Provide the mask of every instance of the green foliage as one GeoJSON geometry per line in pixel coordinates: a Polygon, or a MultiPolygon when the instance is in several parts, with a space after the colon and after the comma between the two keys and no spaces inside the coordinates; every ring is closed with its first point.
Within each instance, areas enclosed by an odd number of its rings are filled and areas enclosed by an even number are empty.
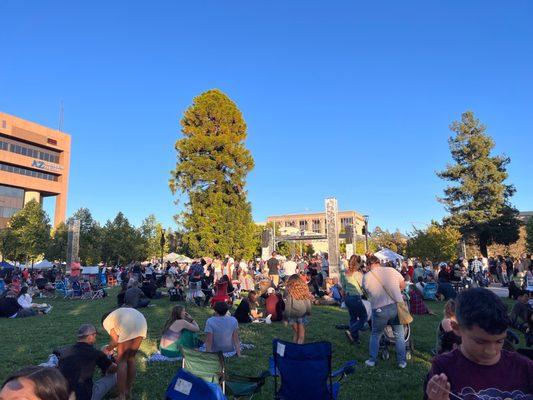
{"type": "Polygon", "coordinates": [[[387,248],[399,254],[404,254],[406,249],[407,243],[407,237],[398,230],[392,233],[387,230],[383,230],[377,225],[372,234],[372,242],[379,248],[387,248]]]}
{"type": "Polygon", "coordinates": [[[495,145],[493,139],[485,133],[486,127],[479,122],[471,111],[462,114],[461,121],[454,121],[449,128],[456,134],[448,140],[454,164],[449,166],[437,176],[454,184],[444,189],[444,197],[440,199],[451,215],[445,219],[446,223],[458,229],[468,240],[477,242],[483,255],[487,256],[487,246],[493,243],[508,244],[515,242],[519,236],[519,222],[517,218],[518,211],[510,205],[509,199],[515,192],[515,187],[504,183],[508,176],[506,169],[511,159],[504,156],[490,156],[495,145]]]}
{"type": "Polygon", "coordinates": [[[132,226],[123,214],[120,211],[112,222],[108,220],[103,228],[102,257],[103,261],[115,263],[128,263],[133,261],[146,259],[146,255],[145,243],[139,231],[132,226]]]}
{"type": "Polygon", "coordinates": [[[1,245],[0,251],[2,255],[2,259],[17,260],[18,241],[12,230],[9,227],[4,229],[0,230],[0,247],[1,245]]]}
{"type": "Polygon", "coordinates": [[[80,220],[79,259],[83,265],[94,265],[101,261],[102,229],[97,221],[94,220],[90,211],[86,208],[79,208],[67,221],[67,225],[74,220],[80,220]]]}
{"type": "Polygon", "coordinates": [[[530,217],[529,220],[526,225],[526,248],[529,253],[533,253],[533,217],[530,217]]]}
{"type": "Polygon", "coordinates": [[[50,243],[45,256],[48,260],[61,262],[66,259],[68,240],[68,228],[65,223],[61,222],[52,232],[50,243]]]}
{"type": "Polygon", "coordinates": [[[305,244],[303,249],[304,255],[311,256],[312,256],[316,253],[315,252],[313,245],[310,243],[306,244],[305,244]]]}
{"type": "Polygon", "coordinates": [[[38,202],[32,200],[25,205],[23,209],[14,214],[9,223],[9,228],[16,239],[17,244],[16,249],[15,260],[20,261],[28,260],[32,261],[44,253],[48,249],[50,238],[50,230],[49,217],[38,202]]]}
{"type": "Polygon", "coordinates": [[[181,121],[183,137],[176,142],[177,158],[176,170],[172,171],[169,186],[173,193],[178,192],[187,195],[188,201],[184,211],[179,218],[184,230],[182,240],[185,248],[194,256],[232,254],[239,258],[250,258],[256,251],[255,230],[251,215],[251,206],[246,197],[245,186],[245,178],[254,165],[250,152],[245,148],[244,143],[247,135],[245,122],[240,111],[233,101],[219,90],[210,90],[195,98],[192,105],[186,110],[181,121]]]}
{"type": "Polygon", "coordinates": [[[163,234],[165,238],[163,249],[163,253],[168,254],[170,251],[172,240],[170,227],[166,232],[160,222],[158,222],[155,216],[152,214],[145,218],[139,227],[140,235],[144,242],[145,250],[148,259],[155,258],[159,259],[161,256],[161,238],[163,234]]]}
{"type": "Polygon", "coordinates": [[[459,242],[461,238],[459,231],[450,226],[442,226],[434,221],[425,230],[415,230],[409,237],[407,245],[407,252],[409,257],[417,257],[421,259],[428,259],[436,262],[452,260],[457,257],[459,242]]]}

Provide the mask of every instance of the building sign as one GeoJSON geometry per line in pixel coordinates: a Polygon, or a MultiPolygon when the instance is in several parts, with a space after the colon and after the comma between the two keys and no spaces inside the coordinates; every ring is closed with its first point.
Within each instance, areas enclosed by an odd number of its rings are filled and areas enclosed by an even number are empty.
{"type": "Polygon", "coordinates": [[[329,275],[330,278],[339,277],[339,261],[340,257],[339,250],[339,243],[337,218],[338,214],[338,206],[336,198],[325,198],[326,218],[326,222],[328,246],[329,275]]]}
{"type": "Polygon", "coordinates": [[[45,170],[53,172],[62,171],[63,167],[59,165],[51,163],[46,162],[41,160],[33,160],[31,166],[42,170],[45,170]]]}

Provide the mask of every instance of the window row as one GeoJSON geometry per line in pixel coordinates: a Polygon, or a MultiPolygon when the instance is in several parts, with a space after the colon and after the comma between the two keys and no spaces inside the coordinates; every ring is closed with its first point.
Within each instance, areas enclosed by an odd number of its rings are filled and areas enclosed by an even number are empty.
{"type": "Polygon", "coordinates": [[[3,218],[11,218],[14,214],[20,210],[20,208],[18,208],[4,207],[0,206],[0,217],[3,218]]]}
{"type": "Polygon", "coordinates": [[[59,163],[59,154],[55,154],[47,151],[38,150],[34,147],[11,143],[5,140],[0,140],[0,150],[8,151],[26,156],[31,157],[50,162],[55,163],[59,163]]]}
{"type": "Polygon", "coordinates": [[[34,177],[41,179],[53,181],[58,181],[58,176],[52,174],[46,173],[24,168],[1,163],[0,164],[0,170],[19,174],[34,177]]]}

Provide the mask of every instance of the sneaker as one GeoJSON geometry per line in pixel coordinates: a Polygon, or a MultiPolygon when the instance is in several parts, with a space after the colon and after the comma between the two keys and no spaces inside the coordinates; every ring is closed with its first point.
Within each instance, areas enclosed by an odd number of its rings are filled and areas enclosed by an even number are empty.
{"type": "Polygon", "coordinates": [[[402,369],[405,369],[407,367],[407,363],[406,362],[402,362],[398,364],[398,367],[402,369]]]}
{"type": "Polygon", "coordinates": [[[53,307],[51,305],[49,306],[45,309],[43,311],[44,314],[49,314],[53,307]]]}
{"type": "Polygon", "coordinates": [[[345,334],[350,343],[354,343],[354,339],[350,331],[346,329],[345,334]]]}
{"type": "Polygon", "coordinates": [[[366,360],[365,363],[366,366],[370,367],[374,367],[376,363],[375,362],[375,361],[370,360],[366,360]]]}

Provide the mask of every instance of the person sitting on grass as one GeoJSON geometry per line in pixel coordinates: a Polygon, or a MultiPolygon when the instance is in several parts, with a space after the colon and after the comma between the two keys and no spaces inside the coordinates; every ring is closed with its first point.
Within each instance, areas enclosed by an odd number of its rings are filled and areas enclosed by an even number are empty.
{"type": "Polygon", "coordinates": [[[446,353],[455,349],[461,344],[461,338],[453,331],[452,321],[456,321],[456,304],[455,300],[448,300],[444,307],[444,317],[439,325],[439,337],[440,345],[438,350],[438,354],[446,353]]]}
{"type": "Polygon", "coordinates": [[[142,308],[146,307],[150,304],[150,300],[146,296],[144,292],[139,288],[139,284],[137,280],[132,280],[129,285],[129,287],[125,293],[124,300],[124,304],[134,308],[142,308]]]}
{"type": "Polygon", "coordinates": [[[5,400],[20,400],[24,399],[31,400],[70,400],[70,396],[68,388],[68,382],[56,368],[35,366],[31,366],[23,368],[17,372],[8,376],[0,388],[0,399],[5,400]]]}
{"type": "Polygon", "coordinates": [[[456,334],[461,337],[461,343],[458,348],[448,353],[437,356],[433,359],[432,366],[426,379],[424,390],[424,398],[430,400],[471,399],[489,398],[494,399],[527,399],[533,391],[533,362],[517,353],[502,350],[510,323],[506,307],[496,294],[486,288],[473,288],[461,292],[456,300],[456,321],[452,320],[451,325],[456,334]]]}
{"type": "Polygon", "coordinates": [[[28,309],[41,313],[45,314],[49,313],[52,307],[46,304],[40,304],[32,302],[32,296],[28,292],[28,286],[23,286],[20,291],[17,300],[18,304],[24,309],[28,309]]]}
{"type": "Polygon", "coordinates": [[[249,323],[254,321],[254,320],[262,317],[262,313],[257,312],[257,295],[255,291],[251,290],[248,294],[248,296],[242,299],[236,310],[233,315],[239,323],[249,323]]]}
{"type": "Polygon", "coordinates": [[[409,306],[411,314],[416,315],[426,315],[424,314],[432,315],[436,314],[430,310],[425,303],[423,297],[423,292],[420,291],[419,288],[410,281],[410,276],[407,274],[405,277],[406,287],[406,291],[408,294],[410,299],[409,306]]]}
{"type": "Polygon", "coordinates": [[[241,347],[237,320],[233,317],[227,315],[230,306],[225,302],[216,302],[214,306],[215,316],[209,318],[206,322],[205,328],[206,338],[205,344],[207,352],[236,352],[237,356],[241,356],[241,347]]]}
{"type": "Polygon", "coordinates": [[[8,291],[4,297],[0,298],[0,317],[9,318],[21,318],[35,316],[39,313],[31,308],[24,308],[18,303],[16,294],[12,291],[8,291]]]}
{"type": "Polygon", "coordinates": [[[170,318],[166,322],[163,329],[163,333],[160,342],[160,351],[163,356],[171,358],[175,358],[181,356],[180,350],[180,346],[188,348],[194,348],[198,347],[198,343],[197,332],[199,332],[199,328],[198,324],[186,311],[184,307],[180,305],[173,307],[170,318]]]}
{"type": "Polygon", "coordinates": [[[522,332],[526,332],[528,325],[528,316],[529,308],[528,304],[529,298],[528,292],[524,290],[520,290],[517,294],[517,299],[514,305],[513,305],[510,317],[511,321],[511,327],[521,331],[522,332]]]}
{"type": "Polygon", "coordinates": [[[101,351],[94,348],[97,336],[97,331],[93,324],[82,324],[78,330],[78,340],[76,344],[55,350],[54,353],[59,358],[59,370],[67,380],[69,384],[69,391],[75,394],[77,400],[101,400],[117,383],[117,365],[101,351]],[[93,382],[93,375],[97,365],[102,372],[103,377],[95,382],[93,382]]]}
{"type": "Polygon", "coordinates": [[[265,300],[265,314],[271,316],[271,321],[274,322],[282,321],[283,317],[283,312],[285,308],[285,304],[280,294],[275,292],[277,291],[272,287],[267,288],[267,296],[265,300]]]}

